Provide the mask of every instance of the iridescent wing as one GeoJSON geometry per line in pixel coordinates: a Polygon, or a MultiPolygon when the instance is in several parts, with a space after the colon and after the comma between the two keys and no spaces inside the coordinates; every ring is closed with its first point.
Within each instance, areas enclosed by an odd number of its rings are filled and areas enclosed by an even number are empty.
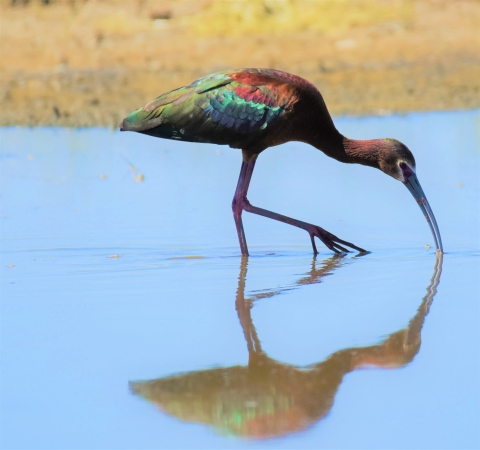
{"type": "Polygon", "coordinates": [[[204,142],[220,144],[228,144],[235,147],[242,147],[266,134],[279,118],[288,111],[295,100],[294,87],[288,77],[292,76],[271,70],[246,69],[241,71],[232,71],[215,74],[197,80],[189,85],[162,95],[131,114],[122,122],[121,129],[140,132],[159,137],[194,142],[204,142]]]}

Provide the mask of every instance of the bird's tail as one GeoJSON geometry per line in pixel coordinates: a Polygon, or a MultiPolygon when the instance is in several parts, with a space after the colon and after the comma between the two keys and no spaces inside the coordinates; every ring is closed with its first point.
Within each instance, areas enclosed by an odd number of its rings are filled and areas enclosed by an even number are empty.
{"type": "Polygon", "coordinates": [[[146,111],[145,108],[140,108],[128,115],[119,125],[120,131],[134,131],[139,132],[143,131],[159,126],[163,122],[163,118],[161,116],[161,111],[158,111],[155,115],[155,111],[146,111]]]}

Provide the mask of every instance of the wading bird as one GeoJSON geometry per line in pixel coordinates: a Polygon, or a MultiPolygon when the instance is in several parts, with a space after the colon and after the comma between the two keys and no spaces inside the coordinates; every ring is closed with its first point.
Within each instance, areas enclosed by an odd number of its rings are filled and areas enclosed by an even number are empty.
{"type": "Polygon", "coordinates": [[[247,198],[248,189],[258,155],[267,148],[291,141],[305,142],[322,151],[328,156],[345,163],[356,163],[376,168],[405,184],[417,202],[429,224],[438,251],[443,252],[441,238],[435,218],[415,173],[415,160],[410,150],[403,144],[395,139],[353,140],[342,135],[335,127],[321,94],[313,84],[297,76],[271,69],[240,69],[215,73],[199,79],[186,86],[162,95],[129,115],[120,124],[120,131],[134,131],[161,138],[225,145],[242,150],[243,160],[239,178],[232,204],[233,213],[242,255],[249,255],[242,220],[243,210],[292,225],[307,231],[310,237],[314,254],[318,253],[314,238],[318,238],[334,253],[347,252],[349,247],[365,254],[365,250],[339,238],[320,227],[251,205],[247,198]]]}

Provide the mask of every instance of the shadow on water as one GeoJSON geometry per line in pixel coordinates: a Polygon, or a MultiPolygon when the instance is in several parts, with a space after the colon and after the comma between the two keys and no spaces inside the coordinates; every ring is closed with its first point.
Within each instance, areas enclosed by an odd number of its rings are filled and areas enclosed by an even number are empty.
{"type": "Polygon", "coordinates": [[[242,258],[235,303],[239,319],[246,339],[249,355],[248,365],[197,371],[146,381],[130,382],[131,391],[155,404],[168,414],[184,421],[204,424],[212,426],[222,433],[256,439],[277,437],[304,430],[327,415],[332,407],[336,394],[345,375],[358,369],[369,367],[395,369],[409,364],[419,351],[421,343],[421,330],[438,287],[442,268],[442,257],[437,257],[430,283],[417,311],[407,327],[391,334],[382,342],[373,346],[347,348],[334,353],[324,360],[305,367],[294,366],[273,360],[263,351],[251,316],[251,309],[255,301],[306,285],[317,283],[343,266],[346,261],[342,256],[325,259],[319,269],[314,258],[310,273],[300,279],[292,286],[259,293],[245,299],[245,292],[248,258],[242,258]]]}

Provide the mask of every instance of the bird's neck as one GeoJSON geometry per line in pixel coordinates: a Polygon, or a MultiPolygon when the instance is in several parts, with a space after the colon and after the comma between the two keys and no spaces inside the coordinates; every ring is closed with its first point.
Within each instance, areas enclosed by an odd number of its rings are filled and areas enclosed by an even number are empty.
{"type": "Polygon", "coordinates": [[[345,163],[354,163],[379,168],[379,161],[382,151],[385,146],[385,142],[383,139],[363,140],[358,140],[350,139],[338,133],[338,136],[327,140],[320,137],[310,143],[323,152],[328,156],[345,163]]]}
{"type": "Polygon", "coordinates": [[[343,137],[342,145],[346,155],[348,156],[349,160],[344,162],[355,163],[373,167],[379,168],[379,161],[384,148],[385,148],[385,139],[361,140],[356,140],[343,137]]]}

